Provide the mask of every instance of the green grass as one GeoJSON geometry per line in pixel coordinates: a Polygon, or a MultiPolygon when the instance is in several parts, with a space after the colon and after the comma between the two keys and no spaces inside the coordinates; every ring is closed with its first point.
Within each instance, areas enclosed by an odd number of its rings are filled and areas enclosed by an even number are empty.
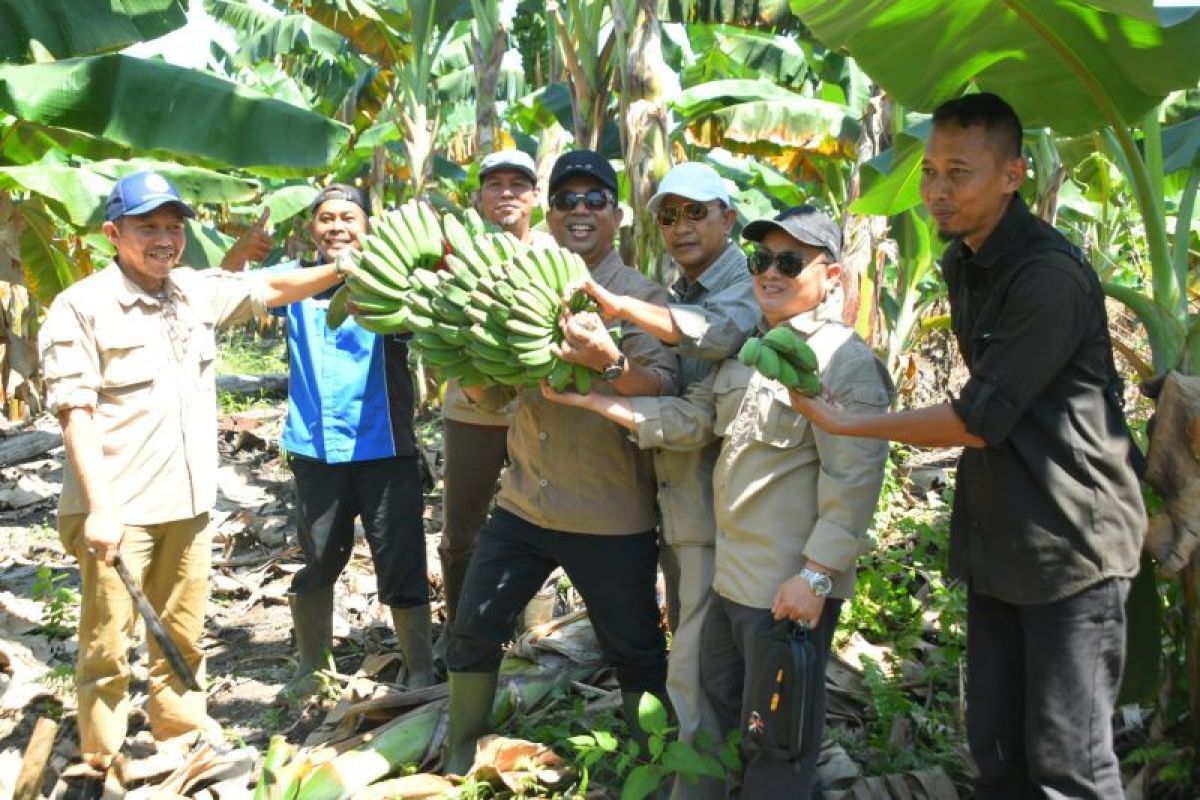
{"type": "Polygon", "coordinates": [[[222,335],[219,339],[217,369],[217,374],[232,374],[255,375],[287,372],[286,340],[281,336],[270,338],[263,338],[247,332],[243,327],[222,335]]]}

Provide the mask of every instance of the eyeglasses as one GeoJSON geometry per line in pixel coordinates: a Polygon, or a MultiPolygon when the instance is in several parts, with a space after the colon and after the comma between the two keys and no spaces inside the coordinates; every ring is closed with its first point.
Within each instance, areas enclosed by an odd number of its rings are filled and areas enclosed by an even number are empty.
{"type": "Polygon", "coordinates": [[[815,257],[807,262],[801,252],[787,251],[777,253],[759,248],[754,251],[747,260],[747,266],[751,274],[756,276],[765,273],[774,263],[780,273],[789,278],[795,278],[810,265],[828,262],[815,257]]]}
{"type": "Polygon", "coordinates": [[[690,201],[685,203],[661,208],[657,212],[656,217],[658,224],[663,227],[672,227],[678,222],[681,216],[689,221],[696,222],[704,220],[709,214],[711,208],[707,203],[698,201],[690,201]]]}
{"type": "Polygon", "coordinates": [[[615,198],[603,190],[593,189],[582,193],[566,190],[559,191],[550,197],[550,204],[553,209],[562,212],[569,212],[574,210],[582,199],[587,210],[596,211],[604,210],[610,204],[616,206],[615,198]]]}

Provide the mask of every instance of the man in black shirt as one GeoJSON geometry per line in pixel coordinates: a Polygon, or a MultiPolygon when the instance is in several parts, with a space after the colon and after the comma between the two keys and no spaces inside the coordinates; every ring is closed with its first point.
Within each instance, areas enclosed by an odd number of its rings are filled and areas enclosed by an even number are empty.
{"type": "Polygon", "coordinates": [[[950,572],[968,584],[968,737],[979,771],[977,798],[1067,797],[1106,798],[1122,796],[1119,766],[1112,749],[1111,719],[1125,657],[1124,601],[1138,565],[1146,517],[1131,459],[1133,448],[1120,404],[1121,381],[1113,365],[1102,291],[1094,271],[1061,234],[1032,215],[1017,192],[1025,176],[1020,123],[1010,106],[994,94],[975,94],[939,106],[922,165],[921,197],[948,245],[941,264],[949,292],[953,329],[971,377],[953,402],[893,414],[849,415],[829,403],[793,394],[793,406],[820,428],[838,434],[890,439],[920,446],[962,447],[951,526],[950,572]]]}

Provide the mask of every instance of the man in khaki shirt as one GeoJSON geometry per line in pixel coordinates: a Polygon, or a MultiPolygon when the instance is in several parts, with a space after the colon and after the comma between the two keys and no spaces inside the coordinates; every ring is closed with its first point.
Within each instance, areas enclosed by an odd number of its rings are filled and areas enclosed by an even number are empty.
{"type": "MultiPolygon", "coordinates": [[[[701,380],[723,360],[735,354],[761,318],[743,252],[729,237],[737,215],[723,180],[709,165],[688,161],[669,170],[649,204],[679,276],[670,286],[672,302],[666,307],[612,294],[589,280],[581,288],[596,300],[606,321],[619,320],[638,325],[679,352],[682,390],[701,380]]],[[[671,636],[667,688],[678,722],[680,740],[691,743],[702,729],[711,743],[719,738],[715,717],[705,702],[699,684],[700,641],[703,622],[711,600],[716,532],[713,499],[713,470],[721,445],[715,440],[701,448],[687,450],[652,448],[661,519],[661,563],[666,583],[671,636]]],[[[720,797],[724,789],[715,780],[693,783],[677,777],[672,794],[672,799],[720,797]]]]}
{"type": "MultiPolygon", "coordinates": [[[[487,732],[503,644],[521,610],[554,568],[561,565],[584,598],[604,656],[615,666],[629,713],[644,690],[663,697],[666,667],[664,638],[659,628],[655,589],[657,552],[653,472],[648,453],[639,452],[620,427],[598,417],[550,403],[533,389],[519,395],[508,437],[509,466],[503,471],[496,509],[481,532],[466,577],[446,656],[450,677],[450,722],[445,772],[463,774],[472,764],[476,739],[487,732]]],[[[558,243],[582,256],[596,281],[610,290],[665,305],[667,291],[621,263],[612,243],[621,219],[615,172],[605,159],[593,151],[572,151],[559,158],[551,172],[548,225],[558,243]]],[[[602,328],[596,339],[580,335],[568,324],[569,339],[562,356],[604,372],[596,390],[608,394],[673,394],[677,386],[676,356],[647,332],[623,324],[620,349],[602,328]]]]}
{"type": "MultiPolygon", "coordinates": [[[[506,441],[511,409],[489,410],[468,400],[456,378],[447,382],[443,403],[443,475],[444,491],[442,536],[438,547],[447,609],[447,630],[454,617],[463,581],[477,535],[484,522],[507,454],[506,441]]],[[[522,151],[510,149],[491,153],[482,160],[479,174],[480,184],[477,205],[483,217],[532,246],[554,246],[553,238],[531,228],[532,215],[538,196],[536,168],[533,159],[522,151]]]]}
{"type": "MultiPolygon", "coordinates": [[[[816,674],[823,674],[841,601],[853,592],[855,559],[867,548],[866,535],[881,487],[887,446],[870,440],[829,436],[811,426],[791,408],[787,388],[731,358],[690,388],[683,398],[617,398],[608,396],[544,393],[557,402],[587,408],[633,431],[641,448],[696,449],[720,437],[722,443],[713,478],[717,533],[714,587],[717,597],[707,613],[702,638],[701,683],[725,733],[745,728],[751,709],[742,707],[744,688],[758,671],[752,657],[754,639],[784,618],[812,628],[818,659],[816,674]]],[[[891,382],[870,348],[841,321],[839,276],[840,231],[827,216],[805,205],[747,226],[742,236],[761,245],[749,262],[765,328],[788,324],[815,350],[824,390],[846,408],[882,410],[890,404],[891,382]]],[[[810,797],[823,729],[823,692],[817,692],[815,707],[806,710],[802,748],[791,760],[777,758],[756,748],[742,747],[743,772],[732,788],[743,797],[810,797]]]]}
{"type": "MultiPolygon", "coordinates": [[[[134,627],[135,606],[111,564],[119,556],[133,573],[193,672],[203,679],[203,653],[198,646],[207,596],[211,541],[207,515],[216,498],[215,328],[235,323],[270,306],[289,303],[334,285],[339,279],[334,266],[283,275],[243,276],[217,270],[201,273],[176,268],[185,246],[184,218],[196,215],[167,180],[154,172],[132,173],[115,184],[108,200],[103,231],[118,253],[113,264],[62,292],[53,302],[39,336],[49,409],[57,414],[64,430],[66,465],[59,511],[60,538],[81,565],[81,612],[76,676],[82,756],[91,766],[105,770],[124,742],[128,701],[127,635],[134,627]]],[[[151,641],[148,711],[153,735],[158,741],[211,729],[203,693],[186,690],[151,641]]]]}

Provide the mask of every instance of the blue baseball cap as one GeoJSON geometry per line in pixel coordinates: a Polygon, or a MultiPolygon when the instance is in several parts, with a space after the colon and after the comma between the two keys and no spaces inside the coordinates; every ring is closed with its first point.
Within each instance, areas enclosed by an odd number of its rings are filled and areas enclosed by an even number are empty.
{"type": "Polygon", "coordinates": [[[174,204],[185,217],[196,218],[195,211],[183,201],[177,189],[163,176],[155,172],[145,171],[128,175],[118,180],[111,190],[107,203],[105,217],[110,222],[125,216],[137,216],[149,213],[165,204],[174,204]]]}

